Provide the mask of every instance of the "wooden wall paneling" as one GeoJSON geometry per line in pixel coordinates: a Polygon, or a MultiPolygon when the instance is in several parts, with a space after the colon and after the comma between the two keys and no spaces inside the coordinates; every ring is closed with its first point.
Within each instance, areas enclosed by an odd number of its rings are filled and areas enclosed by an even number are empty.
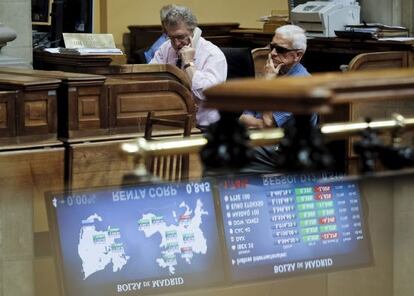
{"type": "Polygon", "coordinates": [[[57,109],[56,105],[57,97],[56,91],[61,80],[54,79],[34,77],[19,75],[0,73],[0,90],[19,90],[15,106],[16,130],[16,137],[11,138],[11,144],[23,142],[55,141],[57,138],[57,109]]]}
{"type": "Polygon", "coordinates": [[[17,91],[0,91],[0,143],[2,142],[2,138],[7,138],[16,136],[16,120],[15,116],[16,116],[15,108],[17,96],[17,91]]]}
{"type": "Polygon", "coordinates": [[[97,135],[96,136],[108,134],[108,127],[107,98],[104,86],[105,77],[98,75],[52,71],[33,70],[14,68],[4,68],[0,67],[0,73],[3,73],[36,77],[59,79],[61,82],[57,91],[58,98],[57,103],[58,117],[57,115],[58,125],[58,136],[61,138],[73,138],[97,135]]]}
{"type": "Polygon", "coordinates": [[[47,235],[49,230],[44,195],[46,191],[63,191],[63,147],[33,148],[26,146],[24,150],[0,151],[0,237],[4,238],[0,242],[1,249],[0,264],[2,268],[2,279],[4,280],[2,288],[3,295],[57,295],[48,293],[57,285],[53,260],[47,235]],[[51,263],[52,268],[45,274],[38,274],[36,268],[41,260],[46,259],[51,263]],[[41,285],[44,289],[38,290],[41,285]]]}
{"type": "Polygon", "coordinates": [[[18,136],[21,137],[28,136],[36,134],[41,135],[49,135],[53,138],[57,138],[57,111],[56,100],[57,94],[55,89],[51,90],[34,90],[26,89],[19,93],[17,104],[17,110],[19,115],[17,123],[18,136]]]}
{"type": "Polygon", "coordinates": [[[124,65],[110,65],[105,73],[101,73],[108,77],[126,79],[136,80],[140,81],[147,80],[174,80],[182,84],[191,90],[191,84],[186,74],[182,70],[178,68],[174,65],[166,64],[126,64],[124,65]]]}
{"type": "Polygon", "coordinates": [[[349,64],[348,71],[355,71],[375,69],[398,68],[405,68],[409,67],[409,51],[389,51],[385,52],[375,52],[360,54],[354,57],[349,64]]]}
{"type": "Polygon", "coordinates": [[[154,111],[161,116],[181,116],[187,114],[194,114],[195,108],[191,93],[186,87],[174,81],[140,81],[108,80],[106,84],[108,88],[109,104],[109,124],[111,134],[121,133],[144,132],[146,119],[148,111],[154,111]]]}
{"type": "Polygon", "coordinates": [[[71,144],[66,148],[70,150],[70,172],[68,173],[69,181],[69,185],[71,189],[80,188],[91,188],[101,186],[107,186],[112,185],[117,186],[122,184],[122,179],[123,175],[130,172],[133,168],[133,164],[126,159],[122,154],[120,150],[120,146],[125,140],[106,141],[91,143],[78,143],[71,144]]]}

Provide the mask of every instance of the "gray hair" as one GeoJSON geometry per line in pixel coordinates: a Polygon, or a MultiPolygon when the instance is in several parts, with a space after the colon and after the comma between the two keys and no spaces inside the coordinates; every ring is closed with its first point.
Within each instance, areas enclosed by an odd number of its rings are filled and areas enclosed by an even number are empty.
{"type": "Polygon", "coordinates": [[[189,30],[192,31],[197,27],[197,20],[195,16],[189,8],[182,6],[176,6],[174,5],[168,12],[165,17],[164,21],[164,25],[169,27],[170,26],[175,27],[178,23],[182,22],[186,25],[189,30]]]}
{"type": "Polygon", "coordinates": [[[293,49],[299,49],[304,51],[305,53],[307,46],[307,39],[305,33],[305,32],[301,27],[294,25],[285,25],[276,29],[275,34],[277,34],[282,36],[282,38],[286,39],[291,40],[293,49]]]}
{"type": "Polygon", "coordinates": [[[175,7],[177,6],[173,4],[169,4],[164,6],[160,9],[160,19],[162,23],[165,21],[166,16],[170,10],[174,7],[175,7]]]}

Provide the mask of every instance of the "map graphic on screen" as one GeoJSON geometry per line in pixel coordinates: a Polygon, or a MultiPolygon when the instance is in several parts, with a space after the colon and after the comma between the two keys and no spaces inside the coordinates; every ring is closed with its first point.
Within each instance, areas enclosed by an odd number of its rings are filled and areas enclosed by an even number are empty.
{"type": "Polygon", "coordinates": [[[63,273],[63,282],[66,295],[113,295],[118,293],[149,294],[221,284],[224,278],[221,249],[219,239],[211,184],[207,181],[198,182],[178,183],[171,184],[167,183],[120,188],[99,189],[90,191],[55,194],[48,199],[56,229],[55,234],[59,241],[61,266],[63,273]]]}
{"type": "Polygon", "coordinates": [[[219,180],[218,188],[223,219],[225,240],[228,257],[231,283],[273,278],[313,272],[333,270],[343,268],[370,264],[372,260],[369,238],[365,227],[358,182],[324,174],[301,174],[297,175],[264,175],[223,178],[219,180]]]}

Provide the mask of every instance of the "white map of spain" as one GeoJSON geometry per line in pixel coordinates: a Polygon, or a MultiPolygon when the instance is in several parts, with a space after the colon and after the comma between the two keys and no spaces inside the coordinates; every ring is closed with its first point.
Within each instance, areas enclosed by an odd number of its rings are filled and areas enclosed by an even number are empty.
{"type": "Polygon", "coordinates": [[[161,268],[168,268],[170,274],[174,274],[177,263],[177,255],[184,259],[190,265],[194,254],[206,254],[207,250],[207,243],[203,233],[199,226],[202,224],[202,215],[208,215],[208,212],[203,210],[203,203],[198,198],[194,211],[194,216],[192,211],[184,201],[179,206],[186,209],[184,214],[178,217],[177,225],[167,225],[162,216],[157,216],[152,213],[144,214],[138,222],[139,226],[139,230],[143,231],[147,238],[158,232],[161,236],[161,241],[160,245],[161,251],[161,257],[156,259],[156,261],[161,268]]]}
{"type": "Polygon", "coordinates": [[[82,221],[83,226],[80,230],[79,237],[78,253],[82,261],[82,265],[84,276],[84,280],[91,275],[96,272],[104,269],[108,264],[112,262],[113,268],[113,272],[120,270],[126,264],[130,256],[126,256],[124,252],[123,244],[119,243],[120,239],[120,233],[119,228],[112,228],[108,226],[107,230],[101,231],[97,231],[94,224],[95,220],[102,221],[101,217],[95,213],[82,221]]]}

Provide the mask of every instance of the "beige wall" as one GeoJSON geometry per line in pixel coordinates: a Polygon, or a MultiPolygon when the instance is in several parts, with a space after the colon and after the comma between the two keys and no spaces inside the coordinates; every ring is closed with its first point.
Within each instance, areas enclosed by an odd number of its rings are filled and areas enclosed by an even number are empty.
{"type": "Polygon", "coordinates": [[[188,6],[192,9],[198,18],[198,21],[203,23],[220,22],[239,22],[242,27],[247,27],[258,28],[262,27],[262,23],[258,22],[259,17],[270,13],[272,9],[287,9],[288,0],[258,0],[254,1],[248,0],[191,0],[177,1],[153,0],[119,0],[115,1],[105,0],[95,0],[94,12],[95,14],[95,33],[113,33],[117,46],[121,47],[123,34],[128,32],[127,25],[132,25],[159,24],[159,9],[164,5],[172,3],[188,6]]]}
{"type": "Polygon", "coordinates": [[[7,46],[2,49],[2,53],[7,56],[24,59],[28,66],[32,59],[32,41],[31,18],[31,2],[28,0],[0,0],[0,22],[16,31],[18,37],[13,41],[8,43],[7,46]]]}

